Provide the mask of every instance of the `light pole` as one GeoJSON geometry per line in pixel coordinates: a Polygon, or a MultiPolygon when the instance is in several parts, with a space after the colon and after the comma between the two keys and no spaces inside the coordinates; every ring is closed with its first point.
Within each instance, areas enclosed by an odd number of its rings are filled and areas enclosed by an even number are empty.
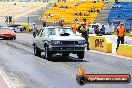
{"type": "Polygon", "coordinates": [[[15,13],[14,15],[16,3],[14,3],[13,6],[13,18],[12,16],[13,22],[12,20],[13,24],[14,24],[15,13]]]}
{"type": "Polygon", "coordinates": [[[28,17],[28,25],[29,23],[29,15],[28,17]]]}

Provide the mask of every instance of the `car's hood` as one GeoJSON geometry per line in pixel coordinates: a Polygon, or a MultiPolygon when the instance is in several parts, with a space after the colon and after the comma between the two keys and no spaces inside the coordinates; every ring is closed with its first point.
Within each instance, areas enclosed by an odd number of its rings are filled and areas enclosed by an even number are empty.
{"type": "Polygon", "coordinates": [[[13,31],[7,30],[2,30],[1,29],[0,34],[15,34],[13,35],[17,34],[13,31]]]}
{"type": "Polygon", "coordinates": [[[83,37],[79,36],[60,36],[52,35],[48,37],[52,39],[50,40],[69,40],[67,41],[74,40],[72,41],[77,40],[85,40],[83,37]]]}

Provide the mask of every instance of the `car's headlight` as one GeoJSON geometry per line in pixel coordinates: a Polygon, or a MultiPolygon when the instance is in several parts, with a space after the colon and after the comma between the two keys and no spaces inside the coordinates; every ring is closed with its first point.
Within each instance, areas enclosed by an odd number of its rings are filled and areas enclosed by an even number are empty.
{"type": "Polygon", "coordinates": [[[16,34],[12,34],[10,35],[14,35],[16,34]]]}
{"type": "Polygon", "coordinates": [[[3,35],[3,33],[0,33],[0,35],[3,35]]]}
{"type": "Polygon", "coordinates": [[[52,45],[59,45],[60,43],[61,42],[57,40],[53,40],[52,43],[52,45]]]}
{"type": "Polygon", "coordinates": [[[79,39],[78,44],[85,44],[87,42],[84,40],[80,40],[79,39]]]}

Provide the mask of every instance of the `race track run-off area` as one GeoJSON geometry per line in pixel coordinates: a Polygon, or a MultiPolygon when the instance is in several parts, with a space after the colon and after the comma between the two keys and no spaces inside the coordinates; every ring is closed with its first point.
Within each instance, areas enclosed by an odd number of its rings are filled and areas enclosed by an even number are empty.
{"type": "Polygon", "coordinates": [[[3,77],[6,81],[7,87],[3,87],[1,87],[1,83],[5,82],[1,80],[1,75],[0,78],[0,88],[8,88],[8,87],[15,88],[132,88],[132,81],[128,84],[87,84],[83,86],[78,85],[76,81],[77,67],[81,66],[85,69],[88,74],[128,74],[132,75],[132,59],[126,59],[128,58],[114,56],[91,51],[85,51],[85,56],[84,60],[78,60],[76,55],[70,54],[70,57],[65,57],[65,58],[60,55],[56,55],[52,57],[52,61],[49,61],[44,58],[43,57],[43,53],[41,57],[34,56],[32,42],[33,44],[33,39],[32,34],[21,33],[17,33],[17,39],[12,41],[13,40],[0,40],[0,72],[5,76],[3,77]]]}

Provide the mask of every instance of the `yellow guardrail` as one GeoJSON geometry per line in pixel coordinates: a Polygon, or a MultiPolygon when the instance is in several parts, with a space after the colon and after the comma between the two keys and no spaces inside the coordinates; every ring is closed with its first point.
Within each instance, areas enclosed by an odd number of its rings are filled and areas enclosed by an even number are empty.
{"type": "Polygon", "coordinates": [[[88,39],[89,45],[90,50],[100,51],[101,52],[112,53],[112,45],[111,40],[107,38],[104,36],[97,36],[93,34],[90,34],[88,39]]]}
{"type": "Polygon", "coordinates": [[[120,44],[118,50],[117,49],[117,54],[120,55],[130,57],[132,58],[132,45],[124,44],[120,44]]]}

